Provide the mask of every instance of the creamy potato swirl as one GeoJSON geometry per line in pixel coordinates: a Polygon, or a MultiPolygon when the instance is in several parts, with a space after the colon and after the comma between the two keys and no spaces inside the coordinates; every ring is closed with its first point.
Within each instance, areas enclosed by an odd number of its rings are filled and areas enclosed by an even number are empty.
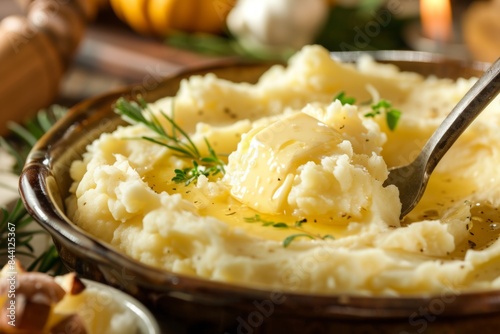
{"type": "Polygon", "coordinates": [[[440,122],[477,79],[472,78],[453,81],[401,71],[392,65],[380,64],[365,56],[354,65],[335,62],[326,50],[318,46],[308,46],[291,58],[287,66],[274,66],[255,84],[227,82],[212,75],[194,76],[183,82],[176,97],[167,97],[151,105],[152,110],[168,112],[202,151],[206,149],[205,138],[226,161],[225,173],[200,178],[188,185],[173,182],[174,170],[188,167],[192,162],[175,154],[172,150],[138,138],[152,134],[144,125],[125,126],[104,134],[90,145],[82,160],[73,163],[71,173],[74,183],[67,201],[68,213],[76,224],[117,249],[147,264],[177,273],[246,286],[323,294],[344,293],[367,295],[427,295],[447,290],[462,291],[500,288],[500,260],[499,223],[500,181],[496,170],[500,162],[500,98],[494,101],[457,142],[436,169],[421,203],[401,223],[398,191],[394,186],[382,187],[390,167],[410,162],[440,122]],[[365,117],[370,104],[381,99],[389,101],[403,113],[397,127],[390,131],[383,115],[365,117]],[[354,106],[332,98],[341,91],[357,99],[354,106]]]}

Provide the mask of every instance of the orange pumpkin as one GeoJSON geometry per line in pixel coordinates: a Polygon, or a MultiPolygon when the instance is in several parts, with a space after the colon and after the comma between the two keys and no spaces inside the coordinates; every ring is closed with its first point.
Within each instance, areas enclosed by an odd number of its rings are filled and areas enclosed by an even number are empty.
{"type": "Polygon", "coordinates": [[[136,31],[143,34],[161,36],[165,36],[174,31],[191,32],[199,32],[216,34],[220,33],[224,30],[226,17],[235,4],[236,0],[109,0],[115,14],[136,31]]]}

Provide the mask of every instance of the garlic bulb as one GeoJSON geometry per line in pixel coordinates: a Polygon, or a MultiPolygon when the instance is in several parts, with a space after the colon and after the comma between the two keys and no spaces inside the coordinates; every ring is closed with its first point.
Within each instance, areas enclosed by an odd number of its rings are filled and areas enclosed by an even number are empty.
{"type": "Polygon", "coordinates": [[[228,28],[232,34],[236,36],[243,46],[250,49],[262,49],[267,51],[276,52],[288,50],[297,50],[313,41],[316,35],[327,19],[329,6],[326,0],[239,0],[229,14],[227,21],[228,28]]]}

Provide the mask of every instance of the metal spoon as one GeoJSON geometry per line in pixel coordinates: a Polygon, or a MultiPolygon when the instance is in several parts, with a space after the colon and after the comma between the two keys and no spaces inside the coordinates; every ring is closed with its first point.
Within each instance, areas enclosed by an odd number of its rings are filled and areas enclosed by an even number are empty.
{"type": "Polygon", "coordinates": [[[438,163],[448,150],[464,131],[482,111],[496,96],[500,90],[500,57],[484,74],[463,97],[429,139],[416,159],[408,165],[390,169],[388,179],[384,182],[384,186],[391,185],[396,185],[399,190],[399,194],[402,205],[401,218],[408,214],[417,204],[421,198],[427,185],[430,175],[438,163]]]}

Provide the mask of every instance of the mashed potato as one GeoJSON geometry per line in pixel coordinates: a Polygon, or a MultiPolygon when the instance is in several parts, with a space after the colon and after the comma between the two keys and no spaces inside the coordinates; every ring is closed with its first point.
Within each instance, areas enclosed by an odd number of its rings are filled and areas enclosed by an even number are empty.
{"type": "MultiPolygon", "coordinates": [[[[139,334],[140,330],[137,324],[137,315],[132,312],[116,295],[112,290],[107,290],[100,288],[95,284],[86,286],[85,290],[78,294],[66,294],[62,300],[53,308],[54,315],[60,317],[72,314],[79,314],[88,334],[139,334]]],[[[62,285],[61,276],[55,278],[58,283],[62,285]]]]}
{"type": "Polygon", "coordinates": [[[3,315],[0,321],[0,333],[42,334],[65,333],[92,334],[140,334],[140,329],[137,321],[140,314],[135,314],[137,306],[132,302],[125,300],[109,287],[92,281],[83,282],[73,273],[53,277],[48,274],[37,272],[26,272],[19,262],[13,261],[5,265],[0,271],[0,311],[3,315]]]}
{"type": "Polygon", "coordinates": [[[370,295],[423,295],[437,293],[444,289],[462,291],[500,288],[500,243],[497,239],[500,225],[500,181],[495,170],[500,163],[500,100],[496,99],[458,141],[435,170],[423,199],[416,209],[403,220],[399,220],[401,206],[396,186],[382,187],[390,167],[410,162],[445,116],[472,85],[476,79],[447,80],[399,71],[395,66],[378,64],[366,56],[355,65],[338,63],[320,46],[309,46],[291,58],[287,67],[275,66],[263,75],[257,84],[233,83],[208,75],[183,81],[177,96],[165,98],[150,106],[156,112],[161,110],[173,116],[177,124],[189,133],[196,146],[208,156],[205,139],[219,155],[227,158],[224,173],[201,177],[188,185],[173,182],[174,170],[192,166],[192,160],[177,156],[171,149],[137,138],[154,135],[143,125],[126,126],[105,134],[91,144],[81,160],[72,164],[71,175],[75,181],[67,200],[68,214],[77,225],[130,256],[152,266],[179,273],[240,285],[289,291],[330,294],[339,293],[370,295]],[[382,99],[388,100],[403,114],[394,132],[388,129],[383,114],[366,118],[370,103],[382,99]],[[357,99],[357,104],[351,105],[332,98],[341,91],[357,99]]]}

